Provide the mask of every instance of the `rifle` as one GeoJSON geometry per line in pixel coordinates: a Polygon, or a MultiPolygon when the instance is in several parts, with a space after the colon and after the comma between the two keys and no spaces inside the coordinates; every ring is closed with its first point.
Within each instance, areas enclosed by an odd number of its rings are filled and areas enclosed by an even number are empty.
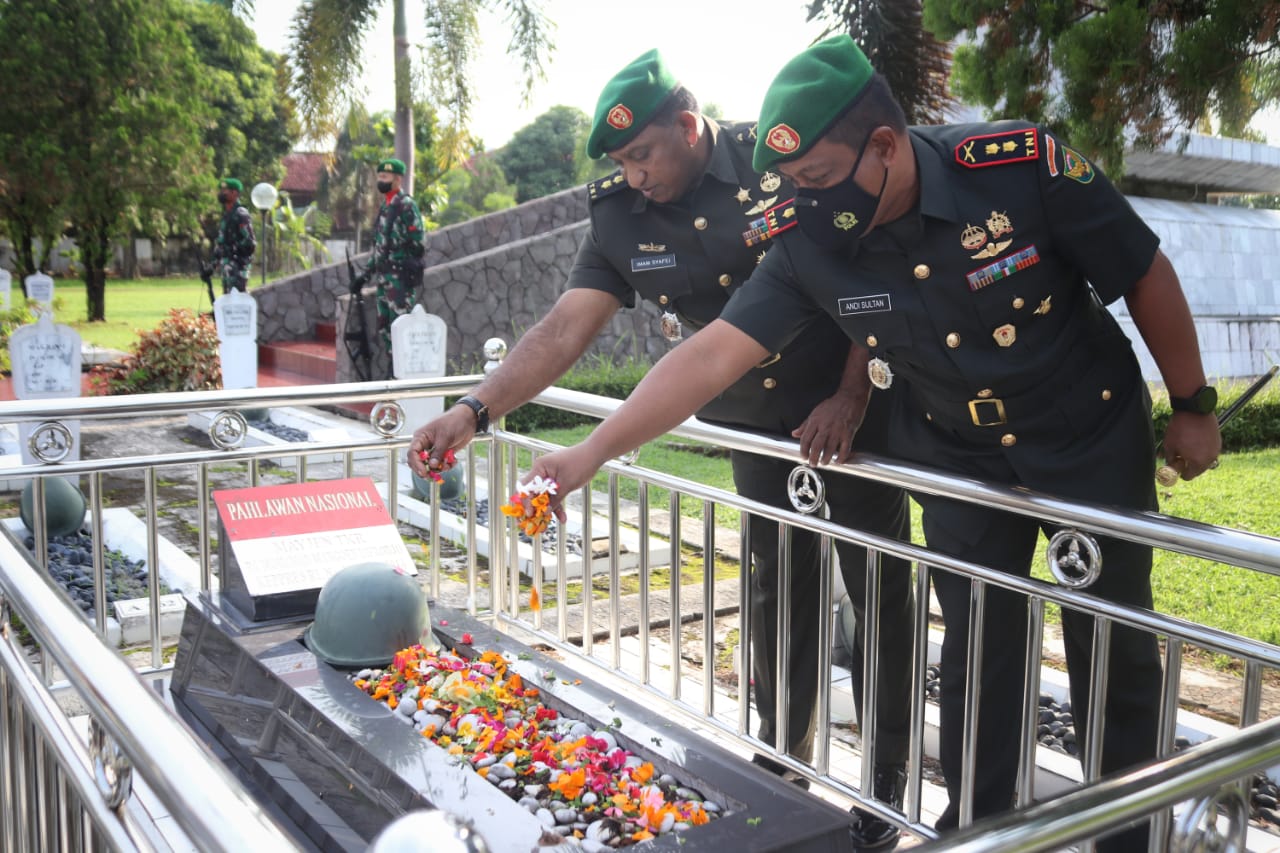
{"type": "Polygon", "coordinates": [[[346,261],[348,272],[348,286],[352,296],[344,332],[344,341],[358,379],[363,382],[371,381],[371,362],[372,356],[361,289],[353,289],[352,286],[356,280],[356,273],[348,248],[346,252],[346,261]]]}
{"type": "Polygon", "coordinates": [[[202,246],[197,246],[199,269],[199,276],[206,286],[210,301],[211,311],[215,298],[212,282],[213,267],[212,263],[206,260],[202,246]]]}

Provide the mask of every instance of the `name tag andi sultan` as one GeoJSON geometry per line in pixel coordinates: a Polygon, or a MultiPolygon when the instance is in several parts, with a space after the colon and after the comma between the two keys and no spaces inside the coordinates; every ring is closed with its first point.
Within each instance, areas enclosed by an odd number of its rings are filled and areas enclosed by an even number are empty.
{"type": "Polygon", "coordinates": [[[677,266],[675,253],[667,254],[650,256],[634,257],[630,259],[631,271],[635,273],[677,266]]]}
{"type": "Polygon", "coordinates": [[[890,296],[888,293],[868,296],[839,298],[838,305],[840,316],[847,316],[865,313],[886,312],[891,310],[891,303],[890,296]]]}

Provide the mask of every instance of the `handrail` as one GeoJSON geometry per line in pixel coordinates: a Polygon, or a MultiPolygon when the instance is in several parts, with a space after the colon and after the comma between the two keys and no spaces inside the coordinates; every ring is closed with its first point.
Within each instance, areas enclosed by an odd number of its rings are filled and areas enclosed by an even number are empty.
{"type": "Polygon", "coordinates": [[[297,846],[245,789],[139,679],[127,662],[102,643],[89,625],[54,591],[51,580],[41,576],[8,534],[0,536],[0,565],[28,567],[26,571],[0,572],[0,591],[19,611],[30,632],[40,641],[44,653],[55,660],[91,713],[125,754],[191,841],[201,850],[216,851],[261,849],[288,850],[297,846]]]}

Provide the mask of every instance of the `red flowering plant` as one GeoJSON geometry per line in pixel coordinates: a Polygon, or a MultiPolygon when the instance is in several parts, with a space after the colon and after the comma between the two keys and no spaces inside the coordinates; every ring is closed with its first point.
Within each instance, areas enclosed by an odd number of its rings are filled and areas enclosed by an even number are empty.
{"type": "Polygon", "coordinates": [[[609,846],[623,846],[703,824],[720,815],[721,808],[666,775],[656,777],[653,764],[618,745],[608,729],[593,730],[586,722],[569,719],[542,703],[539,689],[525,684],[520,674],[508,671],[508,661],[498,652],[486,651],[471,661],[452,651],[431,651],[418,644],[398,652],[389,668],[363,670],[354,676],[354,685],[382,703],[429,740],[470,765],[480,775],[534,812],[545,810],[549,818],[577,839],[590,839],[609,846]]]}

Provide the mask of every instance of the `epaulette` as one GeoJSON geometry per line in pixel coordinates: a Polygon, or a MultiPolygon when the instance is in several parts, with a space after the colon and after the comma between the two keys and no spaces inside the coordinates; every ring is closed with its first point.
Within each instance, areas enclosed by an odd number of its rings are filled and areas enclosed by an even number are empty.
{"type": "Polygon", "coordinates": [[[748,129],[739,131],[735,136],[736,140],[740,143],[749,143],[754,144],[757,137],[757,123],[752,122],[748,129]]]}
{"type": "Polygon", "coordinates": [[[595,201],[613,194],[627,187],[627,183],[620,170],[616,170],[615,172],[603,178],[588,183],[588,190],[590,201],[595,201]]]}
{"type": "Polygon", "coordinates": [[[981,168],[1039,159],[1039,149],[1037,133],[1033,126],[1004,132],[966,137],[954,149],[956,163],[967,168],[981,168]]]}

